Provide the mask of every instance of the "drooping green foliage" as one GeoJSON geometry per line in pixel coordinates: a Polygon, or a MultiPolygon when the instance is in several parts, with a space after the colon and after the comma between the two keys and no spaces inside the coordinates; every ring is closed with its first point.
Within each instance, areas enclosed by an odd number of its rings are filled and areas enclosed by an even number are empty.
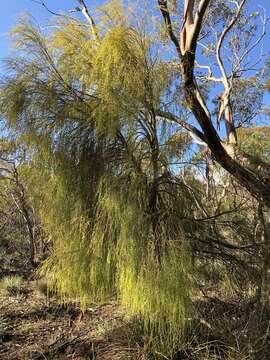
{"type": "MultiPolygon", "coordinates": [[[[99,8],[95,15],[96,35],[88,23],[69,16],[58,16],[48,29],[41,30],[32,19],[22,18],[12,33],[17,54],[6,60],[6,72],[0,82],[0,112],[5,121],[9,137],[19,145],[16,151],[22,160],[17,169],[24,186],[32,213],[38,220],[46,237],[45,248],[50,253],[38,272],[47,278],[49,287],[65,301],[77,301],[85,311],[91,302],[117,299],[129,315],[140,319],[144,329],[146,348],[148,341],[156,356],[174,358],[178,349],[182,355],[181,336],[188,333],[186,324],[192,325],[192,339],[188,348],[198,341],[194,335],[203,332],[203,342],[210,333],[227,344],[226,334],[218,334],[211,323],[201,321],[207,312],[212,314],[212,303],[209,311],[205,295],[227,297],[233,302],[253,297],[257,300],[267,296],[269,265],[269,216],[261,203],[254,198],[217,164],[202,137],[198,138],[191,124],[196,125],[182,90],[180,58],[169,52],[168,32],[151,20],[157,13],[151,2],[130,10],[114,0],[99,8]],[[193,303],[204,309],[197,319],[193,303]]],[[[216,36],[230,23],[237,11],[237,3],[220,1],[210,3],[202,24],[199,62],[195,63],[194,75],[206,103],[212,101],[211,114],[214,129],[220,130],[221,144],[235,161],[258,175],[258,180],[269,185],[269,131],[267,127],[258,127],[254,121],[262,109],[263,93],[262,77],[266,69],[251,76],[238,68],[258,31],[249,19],[258,21],[256,13],[248,17],[244,11],[225,37],[221,52],[223,58],[225,48],[232,56],[224,57],[224,69],[235,68],[227,78],[231,85],[229,98],[238,140],[233,153],[224,138],[225,113],[221,111],[225,93],[220,93],[223,80],[216,66],[216,36]]],[[[183,12],[183,2],[168,1],[173,29],[180,31],[179,14],[183,12]]],[[[3,177],[0,189],[0,210],[6,211],[8,221],[12,212],[5,190],[10,179],[3,177]]],[[[0,235],[10,240],[19,233],[13,222],[8,222],[6,234],[0,226],[0,235]]],[[[204,358],[207,351],[191,349],[188,354],[204,358]]],[[[1,143],[0,152],[6,150],[1,143]]],[[[195,1],[196,11],[200,1],[195,1]]]]}
{"type": "Polygon", "coordinates": [[[165,130],[166,124],[156,116],[155,111],[168,92],[173,93],[176,87],[170,85],[175,73],[160,59],[158,47],[154,39],[132,26],[119,8],[115,17],[115,7],[107,8],[99,20],[105,24],[98,40],[93,38],[82,22],[64,19],[57,22],[57,29],[46,37],[32,24],[23,20],[13,33],[17,45],[25,52],[17,58],[8,60],[7,65],[10,73],[3,81],[1,88],[1,111],[5,116],[11,128],[19,134],[21,141],[27,144],[33,168],[31,182],[40,183],[37,208],[45,231],[53,243],[53,250],[40,271],[45,274],[52,289],[57,291],[64,300],[72,299],[78,301],[84,310],[93,299],[100,301],[116,295],[130,314],[140,317],[143,321],[147,332],[157,338],[161,348],[173,348],[184,328],[188,314],[193,286],[191,258],[184,228],[179,219],[186,216],[192,205],[184,186],[174,183],[169,164],[177,154],[185,152],[189,145],[182,133],[183,145],[175,150],[175,137],[165,130]],[[114,9],[111,14],[107,9],[114,9]]]}
{"type": "Polygon", "coordinates": [[[159,342],[165,347],[176,345],[178,337],[182,332],[188,313],[190,297],[193,289],[191,275],[192,268],[188,246],[180,229],[174,233],[171,222],[177,221],[177,214],[171,214],[172,217],[158,226],[158,238],[154,236],[151,218],[145,202],[148,194],[141,190],[145,187],[135,179],[129,179],[128,184],[124,178],[120,188],[118,184],[111,185],[103,180],[99,186],[97,203],[92,220],[83,214],[80,204],[73,198],[62,192],[58,183],[57,191],[59,198],[52,202],[53,220],[49,220],[49,224],[54,223],[50,233],[55,239],[55,243],[53,257],[49,258],[43,268],[53,288],[62,294],[63,298],[79,300],[84,309],[93,300],[101,301],[107,299],[116,294],[129,313],[141,317],[144,321],[145,329],[154,335],[158,335],[159,342]],[[162,241],[161,247],[162,255],[158,261],[156,241],[162,241]],[[56,213],[62,213],[62,220],[56,213]]]}
{"type": "MultiPolygon", "coordinates": [[[[9,130],[24,149],[24,163],[19,170],[47,238],[53,244],[50,254],[38,272],[47,278],[50,288],[61,296],[64,301],[75,300],[85,311],[91,302],[117,298],[130,315],[142,320],[145,331],[155,350],[170,354],[176,351],[190,314],[195,282],[199,283],[202,276],[207,280],[208,270],[230,267],[231,276],[218,277],[218,281],[224,281],[224,288],[232,288],[230,280],[239,278],[236,266],[248,266],[245,273],[253,280],[259,277],[266,267],[262,260],[267,252],[257,252],[257,238],[263,237],[262,220],[258,220],[256,204],[241,188],[233,192],[229,177],[213,161],[204,147],[194,156],[194,147],[188,134],[180,128],[177,120],[190,116],[185,107],[176,62],[161,54],[161,44],[141,18],[136,23],[116,1],[100,9],[97,19],[97,38],[93,35],[85,22],[62,16],[55,20],[53,30],[44,34],[33,22],[23,18],[12,34],[19,51],[16,56],[6,61],[7,72],[1,81],[0,111],[5,118],[9,130]],[[172,111],[176,118],[162,118],[160,110],[172,111]],[[252,233],[255,237],[254,246],[250,246],[252,233]]],[[[251,79],[244,81],[236,79],[231,99],[237,125],[249,124],[254,116],[250,109],[257,111],[261,104],[259,100],[262,89],[251,79]],[[239,101],[238,92],[245,92],[247,101],[239,101]]],[[[251,130],[248,138],[239,132],[241,150],[252,152],[260,164],[263,147],[266,158],[268,151],[267,133],[251,130]],[[258,138],[261,146],[254,150],[258,138]]],[[[221,12],[213,5],[204,24],[206,29],[211,25],[216,13],[218,26],[222,27],[224,9],[229,19],[233,16],[226,5],[221,12]]],[[[210,90],[206,82],[202,87],[205,94],[210,90]]],[[[171,3],[177,13],[175,1],[171,3]]]]}

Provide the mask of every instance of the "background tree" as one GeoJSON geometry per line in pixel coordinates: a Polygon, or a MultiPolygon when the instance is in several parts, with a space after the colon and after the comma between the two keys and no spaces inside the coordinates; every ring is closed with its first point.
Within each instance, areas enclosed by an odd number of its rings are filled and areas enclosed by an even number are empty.
{"type": "MultiPolygon", "coordinates": [[[[13,258],[11,261],[15,262],[21,262],[21,267],[26,265],[31,272],[31,268],[36,268],[38,264],[38,257],[42,255],[44,249],[42,245],[42,233],[32,205],[26,189],[26,183],[23,179],[24,165],[19,166],[19,152],[13,143],[3,139],[1,145],[1,208],[2,215],[1,218],[1,225],[2,247],[6,249],[13,258]]],[[[14,264],[8,264],[14,267],[14,264]]]]}

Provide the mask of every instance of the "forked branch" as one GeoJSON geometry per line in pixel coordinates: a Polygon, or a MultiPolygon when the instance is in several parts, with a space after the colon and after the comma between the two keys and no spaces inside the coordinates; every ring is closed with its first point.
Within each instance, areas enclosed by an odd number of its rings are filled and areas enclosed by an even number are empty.
{"type": "Polygon", "coordinates": [[[188,51],[192,52],[195,54],[197,43],[201,28],[203,19],[208,6],[211,0],[201,0],[197,11],[194,18],[194,10],[195,0],[185,0],[184,13],[184,20],[180,36],[181,42],[181,54],[184,55],[188,51]]]}

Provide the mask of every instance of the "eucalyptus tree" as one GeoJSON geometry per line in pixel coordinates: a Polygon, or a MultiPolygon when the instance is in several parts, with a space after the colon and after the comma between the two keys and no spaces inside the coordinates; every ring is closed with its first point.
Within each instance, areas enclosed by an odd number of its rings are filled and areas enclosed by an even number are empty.
{"type": "MultiPolygon", "coordinates": [[[[253,64],[249,57],[251,52],[258,46],[265,36],[266,14],[262,20],[262,34],[257,34],[255,25],[250,23],[254,14],[249,17],[245,16],[244,8],[247,3],[247,0],[226,2],[219,2],[215,5],[209,0],[196,1],[192,0],[185,0],[182,14],[184,20],[177,36],[172,22],[170,11],[170,2],[160,0],[158,4],[170,39],[178,55],[180,71],[182,76],[186,102],[201,128],[195,130],[196,135],[207,144],[215,160],[226,170],[231,174],[253,195],[269,207],[270,194],[268,183],[264,181],[264,175],[256,170],[247,155],[243,156],[238,149],[237,132],[237,123],[232,98],[242,77],[258,63],[253,64]],[[222,141],[207,105],[207,98],[203,95],[199,85],[198,69],[204,69],[207,73],[203,77],[208,84],[217,83],[221,85],[222,89],[219,99],[219,110],[217,116],[217,123],[224,120],[226,128],[226,140],[222,141]],[[210,64],[200,66],[199,62],[203,59],[198,53],[198,48],[203,41],[204,52],[216,57],[216,64],[220,75],[214,76],[217,72],[210,64]],[[225,46],[229,51],[224,52],[225,46]]],[[[173,2],[176,7],[181,2],[173,2]]],[[[246,123],[247,119],[243,118],[242,122],[246,123]]]]}

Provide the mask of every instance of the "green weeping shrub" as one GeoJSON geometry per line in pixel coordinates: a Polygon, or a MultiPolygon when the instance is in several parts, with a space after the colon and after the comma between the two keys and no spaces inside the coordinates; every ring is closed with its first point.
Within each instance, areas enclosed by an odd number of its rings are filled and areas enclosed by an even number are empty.
{"type": "Polygon", "coordinates": [[[55,203],[51,208],[54,213],[50,218],[55,223],[47,228],[55,242],[53,253],[44,265],[42,271],[47,277],[50,286],[61,295],[64,300],[77,300],[85,310],[92,301],[103,301],[115,295],[129,314],[142,319],[146,333],[157,340],[156,347],[168,349],[176,345],[185,327],[186,320],[189,316],[190,300],[193,288],[191,279],[192,269],[190,253],[182,233],[168,235],[170,224],[163,223],[159,224],[159,241],[161,241],[162,255],[158,261],[155,246],[156,239],[153,234],[151,218],[146,210],[147,202],[147,193],[140,181],[135,180],[122,181],[118,179],[116,183],[102,179],[99,184],[95,210],[92,218],[88,219],[83,213],[81,204],[60,190],[58,190],[59,198],[55,197],[55,203]]]}
{"type": "Polygon", "coordinates": [[[33,190],[38,187],[38,212],[45,231],[53,245],[51,253],[39,272],[46,276],[50,289],[58,293],[64,301],[78,301],[84,310],[93,301],[103,301],[115,296],[131,315],[140,318],[149,337],[156,340],[155,347],[162,349],[173,349],[182,333],[188,316],[192,291],[192,267],[189,249],[181,223],[181,218],[185,217],[191,206],[181,188],[170,180],[170,162],[187,148],[166,131],[168,125],[155,115],[154,108],[159,108],[168,93],[176,91],[175,86],[170,86],[175,71],[160,57],[155,38],[132,26],[124,14],[115,18],[112,13],[108,15],[108,9],[119,9],[115,4],[106,8],[103,16],[104,26],[97,41],[89,35],[89,30],[82,22],[58,18],[56,30],[45,36],[29,22],[22,20],[14,31],[15,42],[20,50],[19,56],[8,60],[8,75],[0,84],[0,111],[5,117],[10,128],[17,132],[30,153],[30,162],[34,171],[33,190]],[[154,193],[156,205],[151,201],[154,193]]]}

